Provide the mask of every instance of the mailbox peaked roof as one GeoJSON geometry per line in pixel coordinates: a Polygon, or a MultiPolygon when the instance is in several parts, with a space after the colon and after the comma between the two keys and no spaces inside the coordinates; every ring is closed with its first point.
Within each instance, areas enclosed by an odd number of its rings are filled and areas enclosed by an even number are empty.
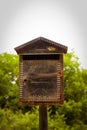
{"type": "Polygon", "coordinates": [[[22,54],[35,53],[67,53],[67,46],[60,44],[56,42],[50,40],[42,37],[39,37],[35,39],[26,43],[19,46],[15,48],[15,49],[18,54],[22,54]]]}

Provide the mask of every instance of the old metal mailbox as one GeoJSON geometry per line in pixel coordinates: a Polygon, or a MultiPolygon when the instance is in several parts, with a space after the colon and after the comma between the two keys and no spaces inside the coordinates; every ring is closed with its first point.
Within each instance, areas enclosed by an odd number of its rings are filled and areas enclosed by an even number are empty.
{"type": "Polygon", "coordinates": [[[20,102],[32,104],[62,104],[64,100],[63,80],[63,53],[66,53],[67,51],[67,47],[58,43],[52,41],[42,37],[39,37],[29,42],[15,48],[15,49],[19,56],[19,78],[19,98],[20,102]]]}

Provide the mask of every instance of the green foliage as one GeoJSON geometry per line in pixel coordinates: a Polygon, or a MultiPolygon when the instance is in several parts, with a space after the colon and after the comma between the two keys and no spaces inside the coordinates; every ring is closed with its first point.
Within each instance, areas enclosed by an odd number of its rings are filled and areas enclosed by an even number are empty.
{"type": "Polygon", "coordinates": [[[64,81],[65,95],[65,100],[67,100],[67,101],[71,99],[77,101],[79,101],[82,96],[80,96],[84,94],[84,93],[83,89],[84,91],[84,86],[83,86],[84,84],[83,79],[81,75],[81,72],[79,68],[78,58],[72,53],[70,53],[65,56],[64,69],[64,81]]]}
{"type": "Polygon", "coordinates": [[[69,126],[67,125],[66,124],[64,117],[64,115],[59,115],[59,113],[57,111],[54,118],[52,118],[49,116],[48,124],[49,130],[69,130],[69,126]]]}
{"type": "Polygon", "coordinates": [[[38,113],[37,112],[35,113],[30,113],[28,112],[24,114],[20,111],[16,112],[15,114],[10,110],[6,109],[8,110],[0,109],[0,130],[8,130],[6,129],[11,130],[38,130],[38,113]]]}
{"type": "MultiPolygon", "coordinates": [[[[66,54],[64,57],[64,92],[65,100],[63,105],[61,106],[49,106],[48,109],[48,117],[49,123],[48,121],[49,126],[49,130],[87,130],[87,70],[82,68],[80,68],[79,60],[77,56],[75,56],[74,52],[73,52],[66,54]]],[[[39,115],[37,106],[32,107],[27,105],[21,106],[18,103],[18,56],[13,54],[3,53],[4,54],[0,54],[0,101],[0,130],[38,130],[38,126],[39,119],[38,115],[39,115]]]]}
{"type": "Polygon", "coordinates": [[[5,54],[1,54],[0,57],[0,79],[1,77],[0,84],[0,107],[4,108],[5,107],[15,106],[13,105],[16,104],[18,99],[17,100],[18,96],[18,90],[17,92],[18,88],[17,84],[18,74],[18,56],[12,54],[4,53],[5,54]]]}

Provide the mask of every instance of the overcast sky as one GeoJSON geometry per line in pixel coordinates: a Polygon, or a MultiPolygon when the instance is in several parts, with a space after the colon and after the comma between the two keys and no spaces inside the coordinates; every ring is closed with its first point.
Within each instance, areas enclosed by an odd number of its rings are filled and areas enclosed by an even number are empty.
{"type": "Polygon", "coordinates": [[[68,46],[68,52],[70,52],[74,47],[75,54],[80,58],[79,60],[84,68],[87,68],[87,61],[86,63],[87,55],[87,6],[87,0],[0,0],[0,53],[6,52],[11,53],[17,53],[14,51],[14,47],[16,47],[22,44],[40,36],[47,38],[54,41],[65,45],[68,46]]]}

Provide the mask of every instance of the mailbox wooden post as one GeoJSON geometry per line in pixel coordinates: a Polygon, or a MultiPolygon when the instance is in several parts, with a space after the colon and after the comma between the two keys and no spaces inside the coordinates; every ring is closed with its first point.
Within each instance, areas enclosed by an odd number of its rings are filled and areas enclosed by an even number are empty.
{"type": "Polygon", "coordinates": [[[39,129],[42,130],[48,130],[48,120],[47,109],[47,105],[43,105],[45,104],[39,106],[39,129]]]}
{"type": "Polygon", "coordinates": [[[19,101],[25,104],[38,105],[40,106],[39,115],[40,113],[40,130],[47,130],[47,107],[45,106],[48,105],[63,104],[64,98],[63,78],[63,54],[66,53],[67,53],[67,48],[66,46],[47,39],[42,37],[40,37],[31,41],[19,46],[15,48],[16,51],[19,56],[19,101]],[[41,120],[43,119],[42,118],[46,118],[46,122],[41,120]],[[43,125],[46,126],[46,128],[41,129],[43,125]],[[44,112],[46,115],[45,117],[44,116],[44,112]]]}

